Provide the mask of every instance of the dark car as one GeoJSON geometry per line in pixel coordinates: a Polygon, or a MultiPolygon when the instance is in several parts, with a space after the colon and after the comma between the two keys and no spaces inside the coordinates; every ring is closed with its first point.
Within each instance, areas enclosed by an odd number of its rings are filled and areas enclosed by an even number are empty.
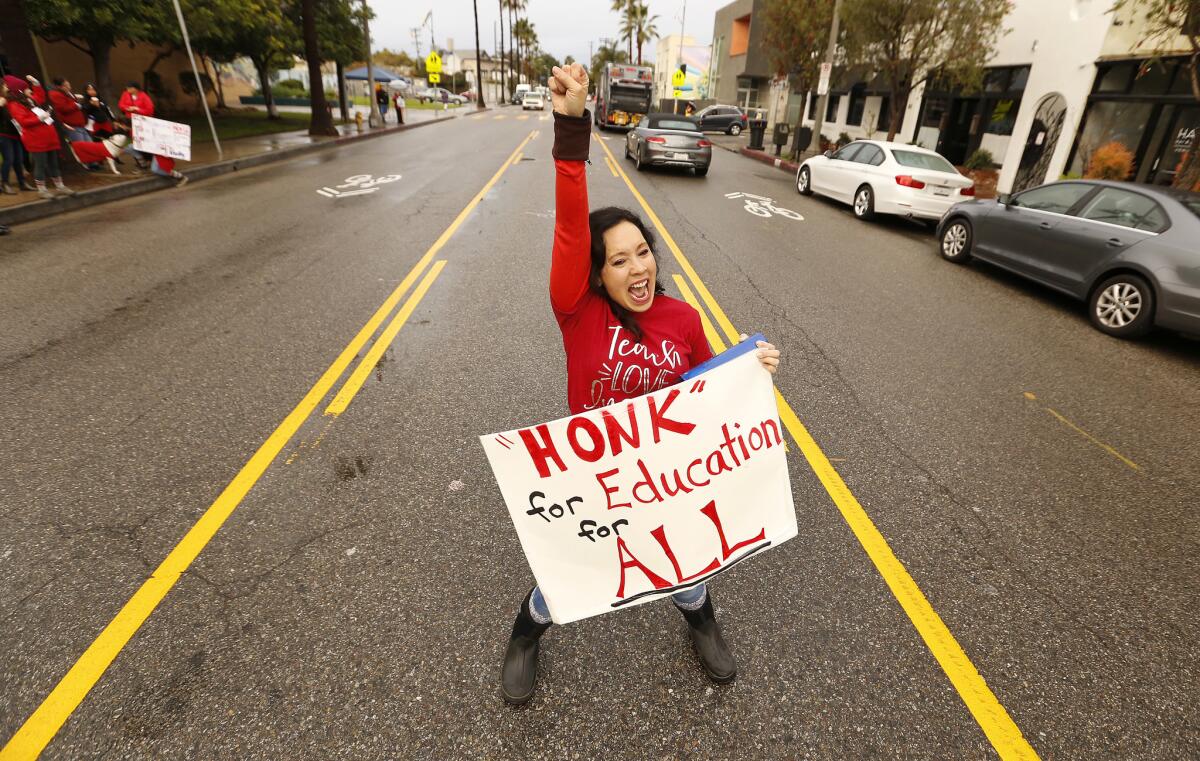
{"type": "Polygon", "coordinates": [[[962,264],[974,256],[1087,302],[1091,323],[1106,334],[1127,338],[1142,336],[1156,326],[1200,336],[1200,194],[1131,183],[1080,180],[1050,183],[1014,195],[1002,194],[997,200],[964,202],[951,207],[938,225],[939,247],[944,259],[962,264]]]}
{"type": "Polygon", "coordinates": [[[718,131],[723,132],[736,136],[747,128],[748,117],[739,107],[714,105],[702,109],[693,115],[697,122],[702,132],[718,131]]]}
{"type": "Polygon", "coordinates": [[[703,137],[693,117],[665,113],[647,114],[626,136],[625,157],[633,160],[639,172],[647,166],[670,165],[693,167],[697,176],[706,176],[712,157],[711,142],[703,137]]]}

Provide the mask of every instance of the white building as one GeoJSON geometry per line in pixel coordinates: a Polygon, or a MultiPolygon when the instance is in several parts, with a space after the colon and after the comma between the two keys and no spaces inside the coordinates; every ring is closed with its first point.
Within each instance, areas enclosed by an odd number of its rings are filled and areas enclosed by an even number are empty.
{"type": "Polygon", "coordinates": [[[659,38],[656,50],[654,68],[654,93],[653,97],[656,102],[673,98],[674,89],[672,83],[672,77],[683,61],[683,48],[696,46],[697,42],[691,35],[685,36],[674,34],[659,38]]]}
{"type": "MultiPolygon", "coordinates": [[[[982,92],[967,93],[930,82],[917,87],[907,101],[898,140],[934,148],[958,165],[979,148],[989,151],[1000,168],[999,191],[1012,191],[1084,172],[1090,152],[1101,144],[1115,140],[1124,144],[1136,157],[1135,181],[1169,184],[1193,131],[1200,123],[1200,109],[1192,96],[1181,54],[1188,50],[1182,37],[1163,51],[1140,48],[1142,12],[1135,8],[1113,13],[1111,0],[1017,0],[989,61],[982,92]]],[[[845,131],[851,138],[887,136],[887,87],[869,71],[835,71],[822,135],[832,140],[845,131]]],[[[796,121],[802,96],[787,101],[789,121],[796,121]]],[[[806,121],[811,127],[817,100],[810,93],[806,106],[806,121]]],[[[784,107],[771,109],[782,117],[784,107]]]]}

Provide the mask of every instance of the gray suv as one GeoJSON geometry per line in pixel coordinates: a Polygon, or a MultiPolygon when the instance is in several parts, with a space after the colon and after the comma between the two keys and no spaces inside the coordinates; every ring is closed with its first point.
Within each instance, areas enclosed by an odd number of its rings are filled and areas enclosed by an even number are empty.
{"type": "Polygon", "coordinates": [[[691,116],[697,121],[701,132],[719,131],[735,136],[741,133],[747,126],[748,120],[746,115],[739,107],[731,106],[713,105],[700,110],[691,116]]]}

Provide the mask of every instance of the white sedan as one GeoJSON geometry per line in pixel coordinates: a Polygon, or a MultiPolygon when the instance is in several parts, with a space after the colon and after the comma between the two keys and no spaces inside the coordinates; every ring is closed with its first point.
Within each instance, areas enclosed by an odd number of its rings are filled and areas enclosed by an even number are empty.
{"type": "Polygon", "coordinates": [[[953,204],[975,197],[975,189],[972,180],[962,175],[944,158],[935,152],[915,146],[884,141],[858,140],[834,151],[806,159],[797,170],[796,190],[803,195],[818,193],[852,205],[856,218],[867,220],[878,214],[893,214],[921,220],[938,221],[953,204]]]}

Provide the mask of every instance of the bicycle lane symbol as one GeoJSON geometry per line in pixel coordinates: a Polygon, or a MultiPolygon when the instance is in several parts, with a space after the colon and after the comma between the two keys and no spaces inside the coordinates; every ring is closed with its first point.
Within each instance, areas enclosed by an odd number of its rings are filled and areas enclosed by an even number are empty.
{"type": "Polygon", "coordinates": [[[347,177],[343,183],[333,187],[325,186],[316,190],[316,193],[329,198],[340,198],[373,193],[379,190],[381,185],[397,181],[402,178],[400,174],[384,175],[376,178],[369,174],[347,177]]]}
{"type": "Polygon", "coordinates": [[[724,194],[727,199],[744,199],[744,209],[751,214],[765,218],[770,218],[776,215],[798,221],[803,221],[804,217],[798,212],[788,209],[775,206],[773,199],[748,193],[736,192],[724,194]]]}

